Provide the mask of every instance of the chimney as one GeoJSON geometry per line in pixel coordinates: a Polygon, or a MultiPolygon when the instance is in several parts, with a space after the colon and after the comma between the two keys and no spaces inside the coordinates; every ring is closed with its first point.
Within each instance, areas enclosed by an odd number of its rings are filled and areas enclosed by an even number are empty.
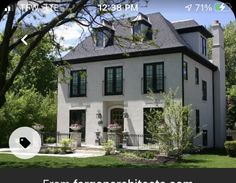
{"type": "Polygon", "coordinates": [[[220,148],[224,146],[224,142],[226,137],[226,129],[225,125],[226,117],[226,104],[225,73],[225,62],[224,41],[224,35],[223,30],[219,21],[217,20],[215,21],[214,21],[211,27],[211,31],[213,35],[212,58],[213,64],[217,66],[218,70],[213,73],[214,85],[214,116],[214,126],[215,130],[214,137],[215,147],[219,147],[220,148]]]}

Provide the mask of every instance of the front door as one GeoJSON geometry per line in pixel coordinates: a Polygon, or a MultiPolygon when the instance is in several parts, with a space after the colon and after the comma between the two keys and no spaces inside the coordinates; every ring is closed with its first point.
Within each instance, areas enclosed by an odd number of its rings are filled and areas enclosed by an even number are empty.
{"type": "MultiPolygon", "coordinates": [[[[85,141],[85,136],[86,120],[86,111],[84,110],[70,110],[70,125],[73,124],[78,124],[82,125],[82,127],[80,131],[81,133],[81,141],[85,142],[83,141],[85,141]]],[[[70,131],[71,133],[71,128],[70,131]]]]}
{"type": "Polygon", "coordinates": [[[111,110],[111,116],[110,120],[111,118],[111,123],[118,123],[121,127],[122,132],[124,129],[124,127],[123,114],[124,110],[121,108],[115,108],[111,110]]]}

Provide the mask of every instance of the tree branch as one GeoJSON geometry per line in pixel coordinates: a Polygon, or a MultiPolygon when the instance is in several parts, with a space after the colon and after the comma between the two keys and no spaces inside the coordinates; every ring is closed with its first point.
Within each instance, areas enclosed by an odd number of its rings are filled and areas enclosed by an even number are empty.
{"type": "Polygon", "coordinates": [[[86,3],[89,1],[87,0],[82,0],[77,4],[76,4],[71,8],[66,9],[63,13],[54,18],[51,22],[46,25],[45,27],[41,28],[40,34],[34,39],[28,47],[25,52],[21,57],[20,60],[17,65],[10,77],[6,82],[1,92],[5,93],[10,87],[12,85],[15,78],[20,71],[24,64],[26,59],[27,59],[31,52],[38,44],[47,33],[48,32],[54,27],[63,19],[67,17],[69,14],[74,13],[77,11],[81,11],[86,3]]]}

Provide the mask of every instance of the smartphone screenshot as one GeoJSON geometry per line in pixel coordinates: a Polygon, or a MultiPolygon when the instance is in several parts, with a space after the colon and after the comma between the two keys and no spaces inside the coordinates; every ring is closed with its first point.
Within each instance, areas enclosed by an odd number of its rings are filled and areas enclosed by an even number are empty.
{"type": "Polygon", "coordinates": [[[0,12],[0,182],[49,183],[201,183],[210,182],[221,183],[236,178],[236,24],[232,3],[213,0],[87,0],[15,0],[3,2],[0,12]]]}

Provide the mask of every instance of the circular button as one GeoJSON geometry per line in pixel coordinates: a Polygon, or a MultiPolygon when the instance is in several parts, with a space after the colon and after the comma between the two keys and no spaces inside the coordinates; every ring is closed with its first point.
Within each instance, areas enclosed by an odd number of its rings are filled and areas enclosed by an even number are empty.
{"type": "Polygon", "coordinates": [[[9,139],[9,146],[12,153],[17,157],[21,159],[28,159],[32,158],[36,155],[37,155],[41,148],[41,138],[38,132],[31,128],[27,127],[21,127],[17,129],[11,134],[11,135],[9,139]]]}

